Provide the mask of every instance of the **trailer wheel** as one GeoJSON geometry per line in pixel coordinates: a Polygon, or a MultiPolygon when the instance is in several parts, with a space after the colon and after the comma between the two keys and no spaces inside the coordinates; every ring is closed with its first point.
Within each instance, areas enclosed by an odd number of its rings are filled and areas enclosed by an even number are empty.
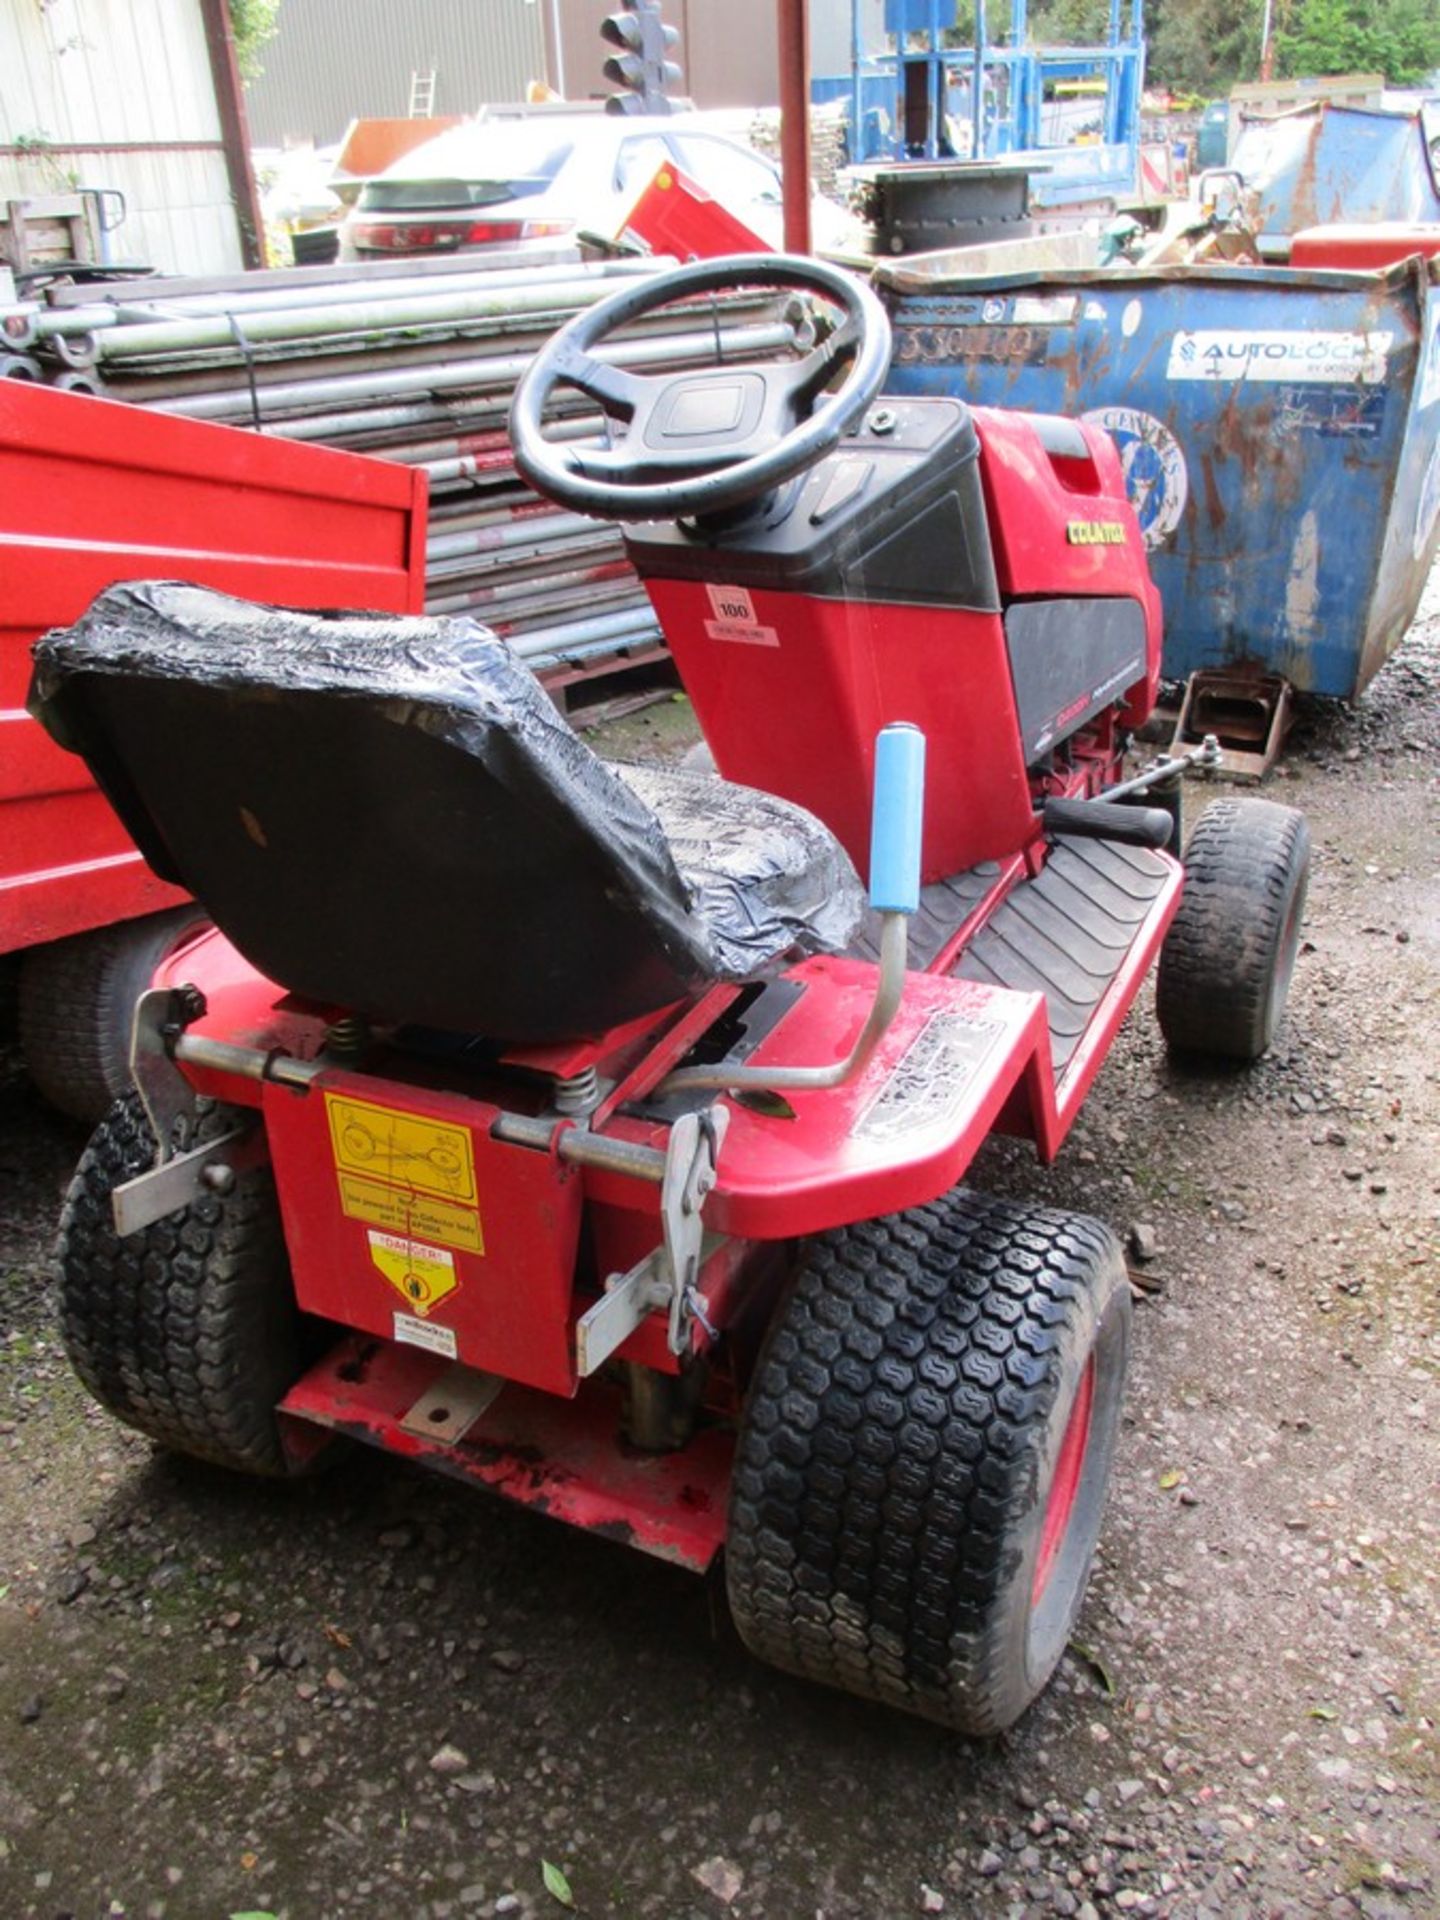
{"type": "Polygon", "coordinates": [[[1310,835],[1305,817],[1294,809],[1263,801],[1226,799],[1212,803],[1199,818],[1185,854],[1185,882],[1180,907],[1162,946],[1157,979],[1157,1017],[1168,1045],[1175,1053],[1241,1062],[1257,1060],[1270,1045],[1287,1000],[1298,946],[1309,873],[1310,835]]]}
{"type": "MultiPolygon", "coordinates": [[[[115,1232],[111,1211],[113,1189],[152,1165],[155,1139],[138,1097],[133,1091],[116,1101],[85,1149],[68,1191],[61,1220],[58,1250],[60,1326],[72,1364],[89,1392],[117,1418],[168,1448],[239,1471],[270,1476],[289,1472],[274,1406],[303,1370],[306,1325],[295,1303],[271,1170],[267,1165],[240,1172],[231,1191],[207,1196],[123,1240],[115,1232]]],[[[201,1140],[235,1123],[236,1110],[216,1105],[201,1119],[201,1140]]]]}
{"type": "Polygon", "coordinates": [[[50,1103],[71,1116],[96,1125],[130,1084],[128,1064],[132,1010],[163,959],[206,922],[199,908],[189,905],[33,948],[23,958],[20,977],[19,1032],[26,1067],[37,1088],[50,1103]]]}
{"type": "Polygon", "coordinates": [[[958,1188],[932,1205],[829,1232],[808,1243],[760,1358],[738,1441],[726,1557],[729,1600],[741,1637],[756,1655],[786,1670],[978,1735],[1010,1726],[1043,1688],[1062,1655],[1079,1609],[1102,1517],[1127,1367],[1131,1304],[1121,1251],[1111,1231],[1092,1218],[1018,1205],[958,1188]]]}

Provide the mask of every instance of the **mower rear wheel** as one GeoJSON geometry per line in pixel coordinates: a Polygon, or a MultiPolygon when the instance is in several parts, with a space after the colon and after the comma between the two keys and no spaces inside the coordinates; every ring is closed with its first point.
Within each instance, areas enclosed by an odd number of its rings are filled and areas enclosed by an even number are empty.
{"type": "MultiPolygon", "coordinates": [[[[206,1196],[123,1240],[116,1235],[111,1210],[112,1191],[153,1164],[155,1145],[150,1123],[135,1093],[116,1101],[93,1136],[72,1179],[62,1214],[58,1251],[61,1331],[73,1366],[90,1393],[117,1418],[168,1448],[238,1471],[269,1476],[290,1472],[274,1407],[302,1371],[305,1324],[295,1302],[272,1175],[268,1165],[241,1171],[229,1193],[206,1196]]],[[[200,1122],[201,1141],[236,1124],[238,1110],[215,1105],[200,1122]]]]}
{"type": "Polygon", "coordinates": [[[1121,1250],[1110,1229],[1088,1217],[1022,1206],[959,1188],[931,1205],[830,1232],[808,1243],[760,1358],[738,1439],[727,1547],[728,1598],[742,1639],[757,1656],[786,1670],[923,1716],[968,1734],[993,1734],[1013,1723],[1045,1685],[1063,1653],[1083,1596],[1103,1511],[1127,1368],[1131,1303],[1121,1250]]]}
{"type": "Polygon", "coordinates": [[[129,1087],[129,1050],[134,1006],[163,959],[206,922],[203,912],[191,905],[77,935],[29,950],[21,962],[19,993],[19,1034],[27,1071],[42,1095],[62,1112],[94,1125],[103,1118],[113,1101],[129,1087]]]}
{"type": "Polygon", "coordinates": [[[1264,801],[1227,799],[1212,803],[1199,818],[1185,853],[1185,878],[1180,907],[1162,946],[1157,979],[1157,1017],[1169,1048],[1178,1054],[1248,1063],[1260,1057],[1271,1044],[1288,997],[1298,946],[1308,882],[1310,843],[1309,825],[1298,810],[1264,801]]]}

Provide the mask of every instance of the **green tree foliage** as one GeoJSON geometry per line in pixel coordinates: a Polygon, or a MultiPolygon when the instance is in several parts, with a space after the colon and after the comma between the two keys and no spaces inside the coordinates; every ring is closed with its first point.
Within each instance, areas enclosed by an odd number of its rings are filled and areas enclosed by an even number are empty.
{"type": "Polygon", "coordinates": [[[255,80],[262,71],[260,53],[277,31],[280,0],[227,0],[238,65],[242,80],[248,82],[255,80]]]}
{"type": "Polygon", "coordinates": [[[1264,0],[1161,0],[1148,11],[1148,76],[1152,84],[1207,97],[1223,96],[1237,79],[1256,77],[1259,69],[1264,0]]]}
{"type": "Polygon", "coordinates": [[[1279,36],[1277,68],[1285,76],[1379,72],[1393,85],[1414,84],[1440,65],[1440,10],[1433,0],[1296,0],[1286,28],[1279,36]]]}
{"type": "MultiPolygon", "coordinates": [[[[1435,0],[1273,0],[1277,77],[1379,71],[1394,85],[1412,84],[1440,66],[1440,4],[1435,0]]],[[[1237,81],[1258,79],[1265,0],[1146,0],[1147,76],[1151,84],[1211,98],[1223,95],[1237,81]]],[[[1029,37],[1036,45],[1092,45],[1104,43],[1108,30],[1110,0],[1030,0],[1029,37]]],[[[969,46],[974,40],[974,0],[960,0],[955,29],[945,37],[953,45],[969,46]]],[[[1004,0],[990,0],[987,13],[993,38],[1008,39],[1009,10],[1004,0]]],[[[1121,0],[1126,19],[1131,0],[1121,0]]]]}

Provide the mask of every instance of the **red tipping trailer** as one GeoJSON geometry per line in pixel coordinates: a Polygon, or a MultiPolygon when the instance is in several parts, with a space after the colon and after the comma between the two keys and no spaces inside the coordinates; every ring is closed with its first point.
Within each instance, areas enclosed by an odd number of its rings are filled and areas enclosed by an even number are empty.
{"type": "Polygon", "coordinates": [[[84,1118],[96,1118],[123,1085],[130,1003],[169,944],[198,917],[183,893],[151,873],[79,759],[56,746],[25,711],[32,643],[41,631],[73,621],[105,586],[137,577],[171,576],[283,605],[415,612],[423,607],[426,479],[404,467],[210,424],[141,413],[122,405],[6,379],[0,387],[0,956],[19,955],[23,1043],[36,1081],[57,1103],[84,1118]]]}

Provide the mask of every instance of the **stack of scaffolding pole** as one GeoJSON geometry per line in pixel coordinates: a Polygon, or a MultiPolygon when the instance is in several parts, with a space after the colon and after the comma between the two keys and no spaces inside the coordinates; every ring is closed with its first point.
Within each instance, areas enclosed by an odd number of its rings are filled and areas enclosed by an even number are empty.
{"type": "MultiPolygon", "coordinates": [[[[674,263],[650,258],[587,263],[571,256],[510,256],[481,263],[473,257],[191,280],[148,276],[95,288],[57,287],[45,298],[0,311],[0,341],[17,374],[175,414],[372,454],[421,469],[430,481],[427,610],[471,614],[501,634],[539,671],[600,672],[653,653],[662,641],[616,527],[561,511],[532,493],[515,471],[505,424],[515,385],[536,349],[561,323],[638,274],[652,274],[674,263]]],[[[802,321],[786,299],[755,292],[678,307],[628,330],[600,356],[642,371],[771,357],[795,344],[802,321]]],[[[577,393],[554,415],[557,438],[598,436],[604,423],[577,393]]]]}

